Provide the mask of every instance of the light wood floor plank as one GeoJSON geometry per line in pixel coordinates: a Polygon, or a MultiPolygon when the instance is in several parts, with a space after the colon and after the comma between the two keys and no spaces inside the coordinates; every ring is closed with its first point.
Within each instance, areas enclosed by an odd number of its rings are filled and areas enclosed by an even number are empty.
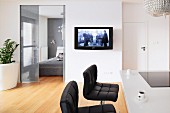
{"type": "MultiPolygon", "coordinates": [[[[62,77],[58,76],[54,77],[41,77],[39,83],[19,84],[18,85],[16,88],[9,90],[4,91],[0,91],[0,113],[61,113],[60,106],[60,100],[62,92],[66,84],[64,83],[62,77]]],[[[127,113],[126,103],[125,102],[123,93],[121,85],[121,83],[117,83],[120,85],[120,89],[118,101],[114,103],[115,102],[111,102],[107,101],[106,103],[110,103],[114,105],[117,111],[117,113],[120,109],[120,113],[127,113]]],[[[92,101],[84,99],[82,92],[83,92],[83,83],[78,83],[79,87],[79,106],[87,106],[98,105],[101,103],[98,101],[92,101]]]]}

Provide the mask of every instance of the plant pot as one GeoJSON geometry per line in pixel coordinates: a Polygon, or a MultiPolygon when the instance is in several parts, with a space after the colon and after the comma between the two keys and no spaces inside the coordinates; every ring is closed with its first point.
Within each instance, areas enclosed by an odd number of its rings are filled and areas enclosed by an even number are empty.
{"type": "Polygon", "coordinates": [[[16,87],[18,79],[19,71],[19,63],[10,63],[8,64],[0,64],[0,90],[5,90],[10,89],[16,87]]]}

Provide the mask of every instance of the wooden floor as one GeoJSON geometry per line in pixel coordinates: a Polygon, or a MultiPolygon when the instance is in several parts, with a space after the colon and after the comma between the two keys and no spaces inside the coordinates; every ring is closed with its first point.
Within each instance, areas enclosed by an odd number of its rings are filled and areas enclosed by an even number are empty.
{"type": "MultiPolygon", "coordinates": [[[[9,90],[4,91],[0,91],[0,113],[61,113],[60,107],[59,104],[61,95],[64,88],[66,84],[63,83],[62,77],[41,77],[39,83],[19,84],[16,88],[9,90]]],[[[114,104],[115,108],[116,108],[117,112],[120,111],[120,113],[127,113],[126,105],[124,99],[124,98],[121,87],[120,86],[120,91],[118,100],[116,103],[110,102],[105,102],[108,103],[114,104]]],[[[97,105],[101,102],[91,101],[89,101],[83,98],[85,97],[82,96],[83,84],[81,83],[79,83],[79,106],[86,106],[97,105]]],[[[121,86],[120,82],[119,85],[121,86]]]]}

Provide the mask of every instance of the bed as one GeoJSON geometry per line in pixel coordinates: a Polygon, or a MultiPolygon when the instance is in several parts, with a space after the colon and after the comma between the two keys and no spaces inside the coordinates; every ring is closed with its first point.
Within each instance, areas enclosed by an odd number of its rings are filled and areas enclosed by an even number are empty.
{"type": "Polygon", "coordinates": [[[39,65],[39,75],[42,76],[51,76],[62,75],[63,77],[63,52],[64,48],[62,47],[57,47],[56,56],[55,58],[52,58],[45,61],[40,62],[39,65]]]}
{"type": "Polygon", "coordinates": [[[39,65],[39,74],[40,76],[44,76],[59,75],[63,75],[63,60],[59,60],[56,56],[55,58],[49,59],[46,61],[40,62],[39,65]]]}

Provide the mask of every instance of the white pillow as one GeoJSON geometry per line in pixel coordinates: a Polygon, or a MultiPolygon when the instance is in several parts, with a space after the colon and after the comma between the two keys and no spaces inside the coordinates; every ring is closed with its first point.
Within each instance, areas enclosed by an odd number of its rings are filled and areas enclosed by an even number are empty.
{"type": "Polygon", "coordinates": [[[64,47],[57,47],[56,57],[60,54],[58,53],[63,53],[64,47]]]}

